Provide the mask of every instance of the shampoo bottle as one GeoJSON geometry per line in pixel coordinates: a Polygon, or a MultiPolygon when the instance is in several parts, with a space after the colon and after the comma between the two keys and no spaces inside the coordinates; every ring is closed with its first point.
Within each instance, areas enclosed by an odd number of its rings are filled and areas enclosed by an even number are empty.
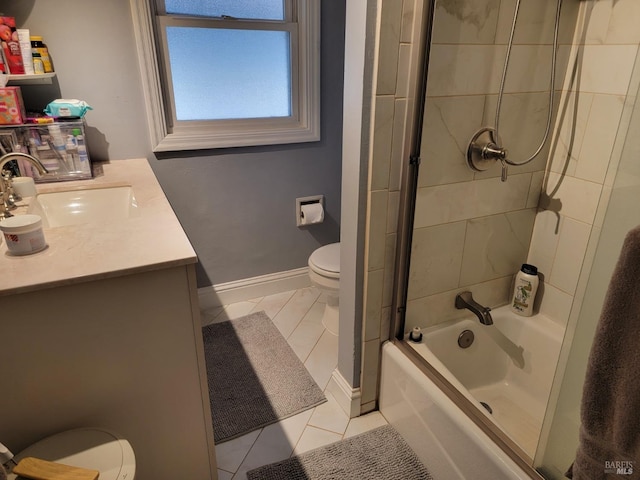
{"type": "Polygon", "coordinates": [[[516,313],[523,316],[531,316],[533,312],[533,305],[539,282],[537,267],[529,264],[523,264],[521,270],[517,273],[514,284],[514,290],[511,303],[511,309],[516,313]]]}

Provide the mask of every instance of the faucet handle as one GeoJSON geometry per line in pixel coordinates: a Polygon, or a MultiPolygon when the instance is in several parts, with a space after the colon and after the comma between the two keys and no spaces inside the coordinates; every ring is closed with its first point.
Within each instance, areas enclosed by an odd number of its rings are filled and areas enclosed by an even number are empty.
{"type": "Polygon", "coordinates": [[[0,182],[2,183],[0,191],[2,192],[2,204],[1,206],[4,213],[4,217],[8,217],[13,216],[8,212],[17,208],[15,204],[15,200],[16,200],[11,180],[12,176],[12,172],[8,170],[2,170],[0,182]]]}

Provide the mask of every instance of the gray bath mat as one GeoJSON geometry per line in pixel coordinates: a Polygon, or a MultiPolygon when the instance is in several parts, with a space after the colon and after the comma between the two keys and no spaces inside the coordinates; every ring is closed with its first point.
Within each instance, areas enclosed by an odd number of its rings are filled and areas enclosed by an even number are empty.
{"type": "Polygon", "coordinates": [[[431,475],[405,441],[393,427],[387,425],[353,437],[268,465],[247,472],[247,480],[375,480],[432,480],[431,475]]]}
{"type": "Polygon", "coordinates": [[[215,443],[223,442],[291,416],[325,402],[325,396],[268,316],[263,311],[237,319],[213,324],[203,327],[203,334],[215,443]]]}

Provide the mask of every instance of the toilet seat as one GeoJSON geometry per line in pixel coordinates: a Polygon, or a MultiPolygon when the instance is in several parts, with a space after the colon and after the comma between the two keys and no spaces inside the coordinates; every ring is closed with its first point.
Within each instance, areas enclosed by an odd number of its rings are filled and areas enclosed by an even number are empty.
{"type": "MultiPolygon", "coordinates": [[[[40,459],[100,471],[99,480],[133,480],[135,475],[135,458],[133,450],[129,442],[103,430],[83,428],[63,432],[46,438],[31,445],[15,456],[14,460],[18,462],[25,457],[34,457],[40,459]]],[[[8,480],[16,479],[16,475],[10,474],[8,480]]]]}
{"type": "Polygon", "coordinates": [[[330,278],[339,279],[340,275],[340,243],[332,243],[319,248],[310,255],[308,262],[309,266],[312,270],[320,275],[330,278]]]}

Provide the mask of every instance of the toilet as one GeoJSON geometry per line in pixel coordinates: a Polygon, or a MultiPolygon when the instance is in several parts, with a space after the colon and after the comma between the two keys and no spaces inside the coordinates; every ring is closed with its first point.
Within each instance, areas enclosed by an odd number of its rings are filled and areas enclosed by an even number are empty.
{"type": "MultiPolygon", "coordinates": [[[[121,438],[112,433],[92,428],[81,428],[67,431],[53,435],[37,442],[15,455],[14,459],[16,463],[26,457],[33,457],[43,460],[99,471],[99,480],[134,480],[136,463],[133,450],[128,441],[121,438]]],[[[14,480],[17,476],[9,473],[8,480],[14,480]]]]}
{"type": "Polygon", "coordinates": [[[319,289],[326,297],[326,304],[322,319],[322,323],[326,330],[334,335],[338,335],[339,315],[339,296],[340,274],[340,243],[333,243],[321,247],[315,250],[310,256],[308,261],[309,271],[309,275],[312,285],[319,289]]]}

